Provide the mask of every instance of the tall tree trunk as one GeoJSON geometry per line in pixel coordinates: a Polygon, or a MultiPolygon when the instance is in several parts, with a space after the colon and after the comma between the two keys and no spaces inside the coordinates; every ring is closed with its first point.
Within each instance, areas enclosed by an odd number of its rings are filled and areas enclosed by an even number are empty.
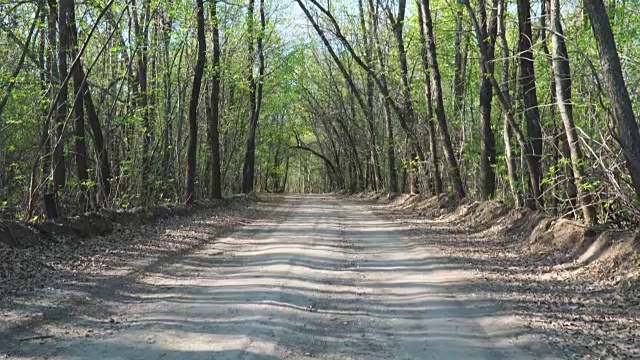
{"type": "Polygon", "coordinates": [[[211,197],[214,199],[222,199],[221,161],[220,156],[219,125],[220,86],[220,42],[216,0],[211,1],[211,17],[213,37],[213,50],[212,65],[213,73],[211,99],[211,103],[210,134],[210,148],[212,160],[211,179],[212,177],[211,197]]]}
{"type": "Polygon", "coordinates": [[[464,198],[466,195],[462,182],[460,172],[449,133],[447,121],[445,114],[442,91],[441,78],[438,62],[434,36],[433,35],[433,25],[430,10],[429,0],[419,0],[419,7],[422,14],[423,23],[420,25],[424,27],[424,31],[427,44],[427,53],[431,72],[433,99],[435,103],[435,114],[438,120],[446,158],[450,168],[454,191],[458,198],[464,198]]]}
{"type": "Polygon", "coordinates": [[[197,111],[200,94],[201,86],[206,58],[206,44],[204,18],[204,11],[203,0],[196,0],[197,12],[196,16],[197,22],[198,55],[194,73],[194,78],[189,107],[189,142],[187,159],[188,165],[187,179],[186,202],[190,204],[195,201],[195,181],[197,162],[196,164],[198,130],[197,115],[197,111]]]}
{"type": "MultiPolygon", "coordinates": [[[[404,31],[406,0],[399,0],[398,13],[395,18],[390,9],[391,8],[387,8],[389,17],[392,23],[392,30],[396,41],[397,51],[402,87],[402,108],[403,116],[409,128],[414,132],[416,127],[415,120],[415,115],[413,107],[411,88],[409,81],[409,71],[403,31],[404,31]]],[[[408,137],[408,157],[410,172],[410,192],[414,193],[416,189],[416,169],[414,169],[414,159],[418,156],[419,163],[418,168],[424,165],[425,157],[420,145],[414,137],[408,137]]]]}
{"type": "Polygon", "coordinates": [[[542,131],[536,90],[533,49],[533,44],[530,0],[517,0],[519,32],[519,44],[518,49],[520,56],[520,67],[521,75],[519,79],[523,94],[523,101],[527,126],[527,134],[531,145],[529,148],[532,164],[530,179],[530,186],[533,196],[533,202],[528,203],[530,207],[543,206],[544,202],[542,195],[542,172],[541,168],[542,152],[542,131]]]}
{"type": "MultiPolygon", "coordinates": [[[[75,157],[77,169],[78,180],[80,188],[80,203],[85,210],[88,206],[86,196],[90,190],[85,187],[89,178],[88,170],[87,155],[85,136],[85,124],[84,101],[83,95],[85,78],[79,63],[74,68],[72,73],[74,94],[74,110],[75,118],[74,123],[75,157]]],[[[63,3],[69,7],[67,11],[69,22],[71,40],[69,43],[69,51],[71,58],[75,59],[78,53],[78,47],[77,30],[75,14],[75,4],[74,0],[68,0],[63,3]]]]}
{"type": "MultiPolygon", "coordinates": [[[[500,85],[496,79],[494,73],[484,69],[494,89],[498,101],[504,113],[504,117],[514,134],[516,139],[520,146],[524,151],[524,156],[527,167],[529,171],[529,179],[532,184],[539,184],[539,178],[534,175],[539,173],[535,170],[540,168],[538,160],[535,156],[532,142],[526,138],[517,125],[514,118],[514,108],[508,92],[503,92],[500,85]]],[[[475,30],[477,43],[480,50],[480,56],[489,58],[488,51],[486,42],[482,40],[487,38],[481,27],[469,0],[463,0],[475,30]]],[[[535,198],[539,198],[543,195],[538,192],[533,194],[535,198]]],[[[534,189],[540,189],[540,187],[531,186],[534,189]]],[[[541,205],[539,202],[535,205],[541,205]]]]}
{"type": "Polygon", "coordinates": [[[172,12],[168,10],[165,10],[166,14],[165,13],[166,18],[163,18],[162,35],[163,36],[162,47],[164,60],[163,83],[165,91],[164,95],[165,127],[163,134],[163,146],[162,169],[163,176],[167,179],[171,179],[171,164],[172,148],[171,144],[172,132],[172,120],[173,99],[171,85],[172,63],[171,63],[169,47],[170,47],[171,33],[173,22],[172,12]]]}
{"type": "MultiPolygon", "coordinates": [[[[43,121],[43,125],[40,142],[40,152],[37,157],[32,166],[31,172],[28,205],[28,218],[31,218],[35,209],[35,205],[37,201],[39,181],[38,173],[40,162],[44,163],[48,157],[48,152],[42,153],[45,149],[45,145],[49,137],[49,122],[46,108],[43,106],[44,115],[47,120],[43,121]]],[[[38,53],[40,89],[43,94],[47,91],[47,75],[48,69],[45,58],[46,52],[46,28],[44,25],[47,21],[46,17],[45,0],[39,0],[37,13],[33,25],[33,30],[36,30],[36,26],[38,22],[43,25],[37,29],[39,38],[38,41],[38,53]]],[[[46,179],[48,173],[43,171],[43,178],[46,179]]]]}
{"type": "MultiPolygon", "coordinates": [[[[423,70],[425,78],[425,94],[427,105],[427,122],[429,134],[430,156],[432,171],[433,185],[434,183],[433,191],[436,196],[443,192],[443,187],[440,170],[435,129],[433,109],[432,92],[431,88],[432,84],[431,79],[427,51],[425,31],[423,26],[419,26],[421,39],[421,57],[423,70]]],[[[423,14],[419,10],[418,15],[420,24],[423,24],[423,14]]]]}
{"type": "MultiPolygon", "coordinates": [[[[395,141],[392,117],[392,112],[390,108],[389,99],[383,95],[383,100],[385,123],[387,142],[387,154],[389,185],[389,192],[394,193],[398,192],[398,186],[395,151],[395,141]]],[[[380,67],[380,77],[381,83],[384,88],[387,88],[387,81],[386,68],[378,33],[379,23],[378,3],[374,4],[374,0],[369,0],[369,11],[371,15],[373,28],[373,41],[375,42],[376,54],[378,59],[378,63],[380,67]]]]}
{"type": "MultiPolygon", "coordinates": [[[[43,153],[42,170],[43,178],[47,179],[42,193],[42,197],[47,218],[50,219],[56,218],[59,216],[55,202],[55,188],[49,180],[52,176],[52,168],[53,164],[52,150],[53,146],[52,139],[54,137],[51,130],[51,121],[45,112],[45,120],[43,126],[43,153]]],[[[48,46],[46,50],[47,54],[46,59],[46,70],[50,79],[50,84],[54,94],[57,87],[57,80],[59,76],[57,65],[54,60],[55,56],[57,40],[56,28],[57,14],[57,6],[55,0],[48,0],[48,7],[49,9],[47,17],[47,40],[48,46]]],[[[51,104],[55,106],[57,110],[57,104],[51,104]]],[[[52,98],[52,102],[56,100],[52,98]]]]}
{"type": "Polygon", "coordinates": [[[257,105],[256,100],[257,85],[254,77],[255,49],[254,44],[255,0],[248,0],[247,11],[247,35],[248,53],[247,80],[250,89],[249,98],[250,105],[249,118],[249,129],[246,142],[245,158],[244,159],[242,177],[242,193],[249,193],[253,190],[255,157],[255,135],[257,124],[254,125],[256,118],[255,113],[257,105]]]}
{"type": "Polygon", "coordinates": [[[564,34],[560,17],[560,5],[559,0],[551,0],[551,7],[552,51],[552,67],[555,80],[557,104],[563,123],[569,148],[573,173],[585,223],[593,224],[596,220],[596,212],[593,204],[591,195],[584,185],[585,172],[582,164],[583,158],[578,135],[574,125],[572,99],[571,76],[568,53],[564,39],[564,34]]]}
{"type": "Polygon", "coordinates": [[[493,74],[494,68],[493,62],[495,55],[495,49],[497,26],[497,14],[498,0],[494,0],[491,13],[491,19],[487,18],[486,4],[486,0],[480,0],[479,5],[478,18],[484,34],[489,36],[483,40],[487,43],[487,56],[479,59],[485,64],[480,64],[480,75],[479,104],[481,135],[481,148],[480,165],[482,182],[481,191],[482,199],[487,200],[495,196],[495,171],[496,157],[495,140],[491,124],[491,112],[493,93],[492,85],[489,79],[490,73],[493,74]]]}
{"type": "MultiPolygon", "coordinates": [[[[381,176],[380,167],[377,150],[377,138],[375,121],[374,116],[374,83],[372,75],[367,72],[366,87],[366,105],[367,109],[365,113],[367,118],[366,121],[368,126],[369,138],[369,150],[371,166],[373,170],[371,173],[372,186],[372,190],[379,190],[381,181],[381,176]]],[[[363,33],[363,38],[365,50],[365,61],[369,67],[373,67],[373,56],[371,35],[367,30],[365,13],[363,5],[363,0],[358,0],[360,19],[360,26],[363,33]]],[[[369,11],[369,19],[371,20],[372,15],[369,11]]]]}
{"type": "Polygon", "coordinates": [[[148,71],[149,37],[148,30],[150,26],[150,5],[149,0],[142,0],[143,4],[142,13],[138,18],[135,2],[133,7],[134,25],[138,50],[137,55],[137,80],[139,87],[139,97],[137,100],[137,104],[141,111],[143,122],[142,174],[142,187],[145,193],[150,190],[149,183],[149,175],[151,164],[151,154],[150,150],[151,140],[151,127],[149,106],[148,71]]]}
{"type": "MultiPolygon", "coordinates": [[[[506,0],[499,0],[498,15],[498,22],[497,35],[500,41],[502,61],[503,65],[502,67],[500,92],[510,101],[509,85],[509,73],[510,55],[508,43],[506,37],[505,18],[506,4],[506,0]]],[[[505,156],[509,186],[516,207],[520,207],[520,197],[517,186],[516,175],[516,162],[511,149],[513,134],[507,118],[507,114],[503,110],[503,137],[505,149],[505,156]]]]}
{"type": "Polygon", "coordinates": [[[266,26],[266,22],[264,10],[264,0],[260,0],[260,22],[261,26],[259,35],[257,37],[257,43],[259,62],[259,71],[257,84],[253,75],[254,49],[253,42],[254,0],[249,0],[247,17],[249,37],[249,76],[249,80],[251,88],[251,109],[250,113],[251,115],[249,132],[247,137],[245,157],[243,169],[243,193],[249,193],[253,191],[255,171],[255,163],[256,135],[262,102],[262,97],[265,66],[265,62],[263,48],[263,42],[266,26]]]}
{"type": "Polygon", "coordinates": [[[623,151],[633,187],[637,198],[640,198],[640,134],[631,102],[621,67],[620,61],[606,8],[602,0],[584,0],[585,8],[589,16],[592,28],[598,47],[603,74],[604,84],[611,101],[612,111],[618,130],[618,140],[623,151]]]}
{"type": "Polygon", "coordinates": [[[64,155],[65,133],[67,112],[67,108],[68,87],[65,81],[68,75],[67,52],[69,40],[68,11],[69,6],[66,4],[71,0],[61,0],[58,7],[58,80],[60,85],[59,94],[55,119],[56,135],[53,154],[53,184],[55,192],[59,192],[66,186],[66,172],[64,155]]]}
{"type": "Polygon", "coordinates": [[[464,28],[463,13],[460,1],[457,0],[456,16],[456,32],[454,45],[455,53],[455,58],[454,62],[455,66],[454,79],[454,106],[455,116],[460,118],[461,123],[464,119],[464,102],[465,84],[468,50],[467,33],[464,28]]]}

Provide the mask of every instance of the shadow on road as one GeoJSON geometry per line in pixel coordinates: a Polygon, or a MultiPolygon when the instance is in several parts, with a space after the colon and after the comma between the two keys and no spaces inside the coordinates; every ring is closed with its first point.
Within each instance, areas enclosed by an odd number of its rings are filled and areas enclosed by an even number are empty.
{"type": "MultiPolygon", "coordinates": [[[[8,353],[21,357],[43,356],[84,359],[120,358],[135,359],[273,359],[294,355],[304,358],[343,358],[352,348],[361,359],[392,358],[400,346],[415,352],[429,347],[473,350],[499,354],[510,340],[528,334],[521,328],[508,328],[488,334],[480,322],[508,316],[520,307],[531,305],[516,297],[521,291],[536,291],[535,287],[523,290],[523,284],[491,284],[497,294],[508,296],[475,297],[477,283],[460,277],[457,273],[479,267],[503,266],[425,252],[421,245],[397,236],[402,227],[397,221],[384,221],[365,212],[357,213],[360,207],[345,206],[331,198],[316,197],[313,202],[301,197],[287,197],[287,207],[274,203],[262,204],[263,219],[212,243],[207,234],[216,232],[202,221],[188,228],[193,246],[176,254],[167,255],[141,269],[143,276],[134,273],[119,277],[85,274],[74,278],[83,280],[62,286],[61,292],[90,300],[78,306],[72,303],[60,308],[40,309],[57,328],[70,330],[42,344],[13,343],[8,353]]],[[[427,241],[431,243],[451,241],[449,234],[434,231],[427,241]]],[[[528,339],[522,343],[531,348],[543,346],[528,339]]],[[[12,333],[3,333],[0,338],[11,339],[12,333]]],[[[518,263],[508,267],[519,272],[518,263]]]]}

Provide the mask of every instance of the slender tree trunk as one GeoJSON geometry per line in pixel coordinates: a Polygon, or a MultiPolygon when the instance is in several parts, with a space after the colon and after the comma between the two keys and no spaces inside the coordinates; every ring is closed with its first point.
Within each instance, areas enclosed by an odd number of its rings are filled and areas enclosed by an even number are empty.
{"type": "Polygon", "coordinates": [[[479,59],[485,64],[480,64],[480,87],[479,92],[480,96],[479,101],[481,143],[480,165],[482,182],[481,191],[482,198],[486,201],[495,195],[495,170],[496,158],[495,139],[491,124],[491,112],[493,93],[492,85],[488,77],[493,73],[494,69],[493,63],[495,55],[495,49],[497,26],[497,0],[494,0],[491,13],[491,19],[487,18],[486,4],[486,0],[480,0],[478,5],[479,9],[478,14],[483,33],[489,36],[484,40],[487,44],[487,56],[479,59]]]}
{"type": "Polygon", "coordinates": [[[568,53],[564,40],[564,34],[560,17],[560,5],[559,0],[551,0],[551,9],[552,49],[552,67],[555,80],[557,104],[564,126],[570,153],[572,168],[584,219],[586,223],[593,224],[596,220],[596,214],[591,195],[584,187],[584,182],[585,172],[582,164],[583,158],[578,136],[574,123],[573,114],[571,80],[571,74],[568,53]]]}
{"type": "Polygon", "coordinates": [[[542,131],[536,90],[534,64],[530,0],[517,0],[518,13],[519,35],[519,44],[518,49],[520,56],[520,67],[521,75],[519,79],[523,94],[523,101],[527,126],[527,133],[531,145],[529,149],[533,167],[529,170],[533,172],[530,176],[530,185],[533,195],[533,202],[528,203],[530,207],[543,206],[544,202],[541,183],[542,179],[541,161],[542,159],[542,131]]]}
{"type": "MultiPolygon", "coordinates": [[[[396,19],[388,7],[388,15],[392,22],[392,30],[396,41],[398,60],[400,68],[400,73],[402,85],[402,108],[403,116],[409,128],[415,131],[416,125],[412,99],[411,86],[409,82],[409,69],[407,59],[407,54],[404,41],[404,26],[405,20],[406,0],[399,0],[398,13],[396,19]]],[[[416,187],[416,169],[414,169],[414,161],[417,155],[419,162],[418,168],[424,166],[425,156],[420,145],[414,137],[408,137],[408,145],[410,149],[408,152],[408,159],[410,166],[410,189],[411,193],[415,193],[416,187]]]]}
{"type": "Polygon", "coordinates": [[[163,176],[167,179],[171,179],[171,162],[172,148],[171,144],[172,132],[172,117],[173,101],[171,85],[172,86],[171,80],[172,68],[169,49],[171,37],[171,33],[173,22],[173,18],[170,11],[165,9],[166,15],[165,13],[166,18],[163,17],[162,36],[163,36],[162,47],[164,60],[163,79],[163,84],[165,91],[164,95],[165,127],[163,134],[163,146],[162,169],[163,176]]]}
{"type": "MultiPolygon", "coordinates": [[[[105,199],[108,199],[111,193],[111,183],[112,173],[109,155],[109,151],[105,143],[102,127],[97,114],[86,79],[83,83],[83,90],[84,104],[89,125],[93,135],[94,147],[100,170],[99,178],[101,183],[103,195],[105,199]]],[[[78,67],[82,77],[84,79],[85,75],[81,65],[78,66],[78,67]]]]}
{"type": "Polygon", "coordinates": [[[424,31],[427,44],[427,53],[431,72],[433,99],[435,103],[435,114],[438,120],[446,158],[451,172],[451,177],[453,184],[454,192],[458,198],[464,198],[466,195],[462,182],[460,172],[449,133],[447,121],[445,114],[442,91],[441,78],[433,33],[433,25],[430,10],[429,0],[419,0],[419,5],[423,21],[421,25],[424,27],[424,31]]]}
{"type": "MultiPolygon", "coordinates": [[[[46,179],[46,183],[43,187],[42,197],[47,218],[52,219],[58,217],[57,207],[55,203],[55,188],[49,180],[52,176],[52,151],[53,145],[52,140],[51,121],[45,112],[45,121],[43,125],[43,153],[42,170],[43,178],[46,179]],[[53,206],[49,203],[53,200],[54,202],[53,206]]],[[[51,80],[52,94],[57,88],[56,82],[59,76],[57,66],[54,60],[55,56],[57,40],[56,27],[57,9],[55,0],[49,0],[48,3],[49,10],[47,18],[47,42],[48,44],[46,60],[46,70],[51,80]]],[[[57,106],[57,104],[52,104],[52,106],[57,106]]]]}
{"type": "MultiPolygon", "coordinates": [[[[87,153],[85,137],[85,124],[84,101],[83,94],[85,81],[81,66],[77,65],[72,72],[74,95],[74,110],[75,118],[74,123],[75,157],[77,169],[78,180],[80,188],[80,203],[83,207],[83,210],[88,207],[87,200],[85,195],[90,191],[85,187],[89,178],[87,158],[87,153]]],[[[71,57],[75,59],[78,52],[77,31],[75,15],[75,4],[74,0],[69,0],[64,2],[69,8],[67,11],[69,18],[69,23],[71,40],[69,43],[69,52],[71,57]]]]}
{"type": "MultiPolygon", "coordinates": [[[[387,142],[387,154],[389,186],[389,193],[398,193],[398,186],[395,151],[395,141],[392,117],[392,112],[390,108],[389,99],[383,95],[383,100],[385,123],[387,142]]],[[[376,52],[380,69],[380,77],[381,83],[384,88],[387,88],[387,81],[386,68],[378,33],[379,24],[378,15],[378,5],[374,4],[374,0],[369,0],[369,11],[372,17],[373,29],[373,40],[375,43],[376,52]]]]}
{"type": "Polygon", "coordinates": [[[216,0],[211,1],[211,18],[213,33],[213,54],[212,61],[213,75],[211,99],[211,108],[212,110],[210,122],[210,146],[212,161],[212,167],[211,172],[212,180],[211,197],[214,199],[222,199],[221,161],[220,156],[219,126],[220,84],[220,42],[218,21],[216,0]]]}
{"type": "MultiPolygon", "coordinates": [[[[539,165],[538,160],[534,154],[532,142],[527,139],[517,126],[514,117],[514,107],[507,91],[505,94],[501,89],[500,85],[495,78],[494,72],[486,71],[487,74],[497,96],[498,101],[503,111],[505,119],[513,132],[517,141],[524,152],[524,157],[529,173],[529,178],[531,183],[539,186],[532,186],[533,190],[540,190],[539,178],[534,175],[539,173],[536,170],[539,165]]],[[[482,57],[488,57],[488,52],[486,42],[482,40],[487,38],[481,27],[473,9],[470,4],[469,0],[463,0],[473,24],[475,30],[477,42],[482,57]]],[[[542,194],[538,191],[533,193],[535,198],[541,198],[542,194]]],[[[541,206],[539,202],[536,205],[541,206]]]]}
{"type": "MultiPolygon", "coordinates": [[[[427,122],[429,134],[430,158],[432,167],[433,189],[435,195],[441,194],[444,191],[441,177],[437,146],[437,141],[433,110],[432,92],[431,87],[432,85],[429,66],[424,26],[420,26],[421,45],[421,57],[423,70],[425,78],[425,95],[427,103],[427,122]]],[[[423,24],[423,15],[421,11],[418,12],[419,19],[419,23],[423,24]]],[[[458,34],[456,34],[456,42],[457,38],[458,34]]]]}
{"type": "Polygon", "coordinates": [[[243,171],[243,193],[249,193],[253,191],[255,171],[256,134],[260,115],[265,67],[263,48],[263,41],[266,24],[264,9],[264,0],[260,0],[260,33],[257,37],[257,42],[259,62],[259,71],[257,84],[253,75],[254,51],[253,41],[254,5],[254,0],[249,0],[248,5],[248,13],[247,17],[249,37],[249,60],[248,77],[251,88],[251,96],[250,126],[246,144],[246,150],[243,171]]]}
{"type": "Polygon", "coordinates": [[[463,104],[465,85],[465,71],[466,65],[464,59],[467,53],[463,54],[463,49],[467,45],[463,43],[466,37],[463,26],[463,12],[458,3],[455,16],[456,18],[456,30],[454,46],[455,52],[455,58],[454,62],[455,66],[454,79],[454,106],[455,116],[462,118],[463,112],[463,104]]]}
{"type": "Polygon", "coordinates": [[[189,108],[189,142],[187,159],[188,165],[186,197],[186,202],[190,204],[195,201],[195,188],[197,145],[198,134],[197,111],[200,94],[201,86],[206,58],[206,44],[204,18],[204,11],[203,0],[196,0],[197,12],[196,16],[197,22],[198,55],[194,73],[194,78],[189,108]]]}
{"type": "Polygon", "coordinates": [[[398,193],[397,171],[396,167],[395,146],[395,139],[392,118],[392,114],[388,104],[385,100],[384,103],[384,113],[386,125],[387,147],[387,153],[389,185],[389,193],[398,193]]]}
{"type": "Polygon", "coordinates": [[[142,174],[142,187],[145,193],[150,190],[149,183],[149,175],[151,164],[151,155],[150,151],[151,139],[151,132],[152,130],[150,120],[148,78],[148,62],[149,44],[148,33],[150,18],[150,7],[149,0],[142,0],[143,4],[142,14],[138,17],[135,10],[136,6],[134,1],[134,12],[133,10],[135,32],[138,50],[137,57],[137,80],[139,87],[139,97],[136,102],[141,111],[141,115],[143,123],[142,174]]]}
{"type": "Polygon", "coordinates": [[[631,102],[621,67],[620,61],[606,8],[602,0],[584,0],[585,9],[588,14],[593,32],[597,43],[603,72],[604,85],[610,97],[613,116],[616,122],[618,133],[618,140],[624,153],[627,166],[637,198],[640,198],[640,134],[631,102]]]}
{"type": "MultiPolygon", "coordinates": [[[[379,190],[382,176],[381,175],[380,167],[377,150],[377,138],[375,121],[374,116],[374,83],[372,75],[367,72],[366,87],[366,104],[367,108],[366,113],[369,136],[369,150],[371,166],[373,170],[371,173],[372,187],[373,190],[379,190]]],[[[362,0],[358,0],[360,19],[360,24],[363,36],[365,51],[365,61],[369,67],[373,67],[373,60],[372,41],[366,25],[366,18],[362,0]]],[[[373,14],[369,13],[369,20],[373,14]]]]}
{"type": "MultiPolygon", "coordinates": [[[[46,91],[47,87],[47,67],[45,58],[46,46],[46,28],[44,25],[46,22],[45,0],[39,0],[38,3],[37,13],[31,29],[35,32],[37,23],[43,24],[37,30],[39,38],[38,41],[38,68],[40,84],[40,90],[43,95],[46,91]]],[[[43,124],[40,142],[40,151],[33,163],[31,170],[29,193],[27,208],[27,217],[31,218],[35,209],[35,205],[37,201],[39,180],[38,173],[40,161],[44,162],[48,155],[43,156],[42,151],[44,150],[45,144],[49,136],[49,123],[47,119],[43,124]]],[[[43,107],[44,116],[47,117],[47,112],[46,107],[43,107]]]]}
{"type": "MultiPolygon", "coordinates": [[[[500,90],[504,97],[510,99],[509,86],[509,73],[510,57],[509,48],[506,37],[505,18],[505,14],[506,0],[499,0],[498,17],[498,22],[497,35],[500,40],[502,63],[501,83],[500,90]]],[[[516,207],[520,207],[520,197],[518,191],[516,177],[516,162],[512,152],[512,141],[513,135],[507,117],[506,112],[503,111],[503,137],[505,148],[505,156],[507,168],[507,174],[509,183],[509,187],[516,207]]]]}
{"type": "Polygon", "coordinates": [[[61,0],[58,7],[58,80],[60,84],[59,93],[60,93],[55,119],[56,135],[53,154],[53,184],[55,192],[59,192],[66,186],[66,171],[64,157],[65,134],[67,111],[68,86],[64,81],[68,76],[67,53],[69,40],[68,11],[69,6],[66,4],[71,0],[61,0]]]}

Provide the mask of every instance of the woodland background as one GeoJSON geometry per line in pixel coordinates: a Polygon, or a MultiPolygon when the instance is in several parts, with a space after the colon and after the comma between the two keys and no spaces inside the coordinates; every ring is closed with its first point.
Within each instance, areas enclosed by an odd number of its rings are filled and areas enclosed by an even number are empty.
{"type": "Polygon", "coordinates": [[[637,0],[514,0],[334,0],[159,1],[155,0],[38,0],[32,1],[0,0],[0,194],[3,216],[31,220],[103,208],[128,208],[172,202],[189,202],[242,192],[282,192],[375,191],[449,194],[459,198],[494,199],[584,221],[628,227],[640,217],[640,137],[634,112],[638,108],[640,4],[637,0]]]}

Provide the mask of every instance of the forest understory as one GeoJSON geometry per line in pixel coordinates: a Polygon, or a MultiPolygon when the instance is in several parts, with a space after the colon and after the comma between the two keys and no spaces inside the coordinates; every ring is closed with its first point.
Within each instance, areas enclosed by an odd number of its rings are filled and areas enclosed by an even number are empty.
{"type": "Polygon", "coordinates": [[[359,194],[359,200],[368,202],[377,214],[393,220],[400,227],[411,228],[404,233],[415,242],[434,249],[455,263],[476,273],[478,277],[471,290],[477,297],[495,303],[503,312],[515,314],[523,320],[531,332],[541,336],[570,359],[637,359],[640,355],[640,244],[637,231],[615,231],[587,226],[571,220],[551,218],[539,212],[510,208],[499,202],[458,201],[448,196],[432,197],[401,195],[391,199],[378,193],[359,194]],[[436,235],[449,234],[444,242],[436,235]]]}

